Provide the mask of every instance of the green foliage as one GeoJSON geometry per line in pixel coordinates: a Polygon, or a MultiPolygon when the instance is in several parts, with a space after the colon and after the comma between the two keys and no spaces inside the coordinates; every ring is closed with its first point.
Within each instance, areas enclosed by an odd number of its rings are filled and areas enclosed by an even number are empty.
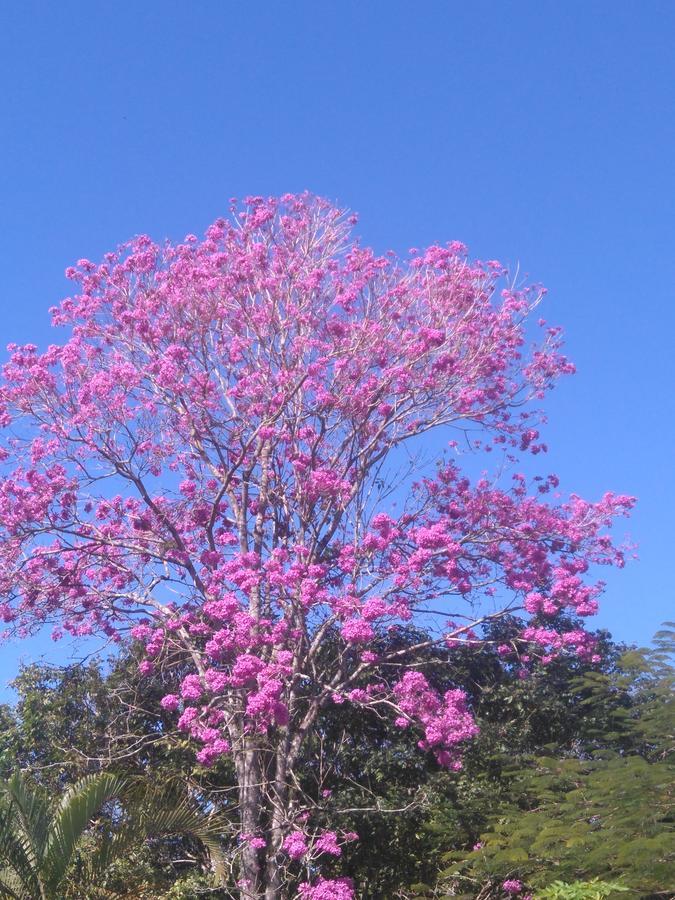
{"type": "MultiPolygon", "coordinates": [[[[479,837],[482,846],[470,851],[457,840],[457,830],[444,832],[451,843],[443,853],[445,867],[440,880],[454,890],[473,884],[495,885],[493,896],[499,896],[497,885],[507,877],[518,877],[540,891],[536,896],[574,897],[578,894],[542,894],[553,877],[579,891],[582,879],[598,878],[611,883],[617,877],[638,896],[649,897],[671,890],[675,881],[675,787],[673,676],[672,653],[675,646],[672,632],[661,632],[655,649],[625,652],[606,671],[581,673],[572,677],[567,686],[589,718],[578,726],[575,740],[570,744],[549,744],[538,752],[503,754],[492,807],[479,837]]],[[[443,821],[444,810],[437,811],[437,821],[443,821]]]]}
{"type": "MultiPolygon", "coordinates": [[[[180,877],[161,895],[161,900],[203,900],[207,897],[211,900],[220,900],[221,897],[232,898],[232,893],[215,891],[212,886],[205,881],[203,876],[197,873],[191,873],[180,877]]],[[[153,894],[153,900],[157,897],[153,894]]]]}
{"type": "Polygon", "coordinates": [[[544,889],[537,892],[534,900],[601,900],[614,894],[629,891],[627,887],[618,882],[604,882],[597,879],[589,881],[579,881],[567,884],[561,881],[556,881],[544,889]]]}
{"type": "Polygon", "coordinates": [[[163,712],[159,699],[171,689],[161,671],[150,677],[139,677],[136,647],[132,649],[106,666],[97,661],[64,667],[37,664],[22,667],[12,685],[18,696],[16,707],[0,706],[0,757],[7,760],[3,774],[6,778],[14,765],[31,772],[34,779],[47,788],[57,791],[88,773],[111,767],[124,774],[154,778],[163,784],[167,779],[186,781],[194,774],[194,753],[181,733],[175,731],[175,717],[163,712]]]}
{"type": "Polygon", "coordinates": [[[70,788],[53,810],[44,792],[32,789],[18,771],[0,786],[0,895],[21,900],[47,900],[61,896],[61,889],[77,846],[95,813],[104,805],[120,795],[124,788],[123,782],[113,775],[88,776],[70,788]]]}
{"type": "MultiPolygon", "coordinates": [[[[150,677],[140,677],[135,646],[105,666],[98,662],[61,668],[40,663],[22,668],[13,684],[19,699],[14,707],[0,706],[0,774],[8,777],[17,765],[25,771],[27,780],[56,796],[83,776],[111,767],[131,782],[144,784],[147,793],[168,794],[183,799],[189,794],[203,814],[212,811],[220,815],[219,838],[223,854],[227,850],[231,829],[226,801],[233,784],[231,761],[225,760],[208,770],[194,764],[194,751],[183,733],[175,731],[175,716],[164,713],[159,700],[176,686],[161,669],[150,677]]],[[[143,841],[113,861],[107,871],[103,896],[127,896],[136,900],[156,900],[177,882],[190,877],[212,900],[220,900],[211,878],[204,875],[205,856],[202,844],[183,832],[169,839],[143,841]]],[[[76,870],[82,869],[80,858],[95,850],[95,843],[88,832],[73,863],[76,870]]],[[[69,886],[69,897],[95,900],[89,885],[83,894],[77,893],[76,880],[69,886]]],[[[86,882],[86,872],[79,872],[80,883],[86,882]]],[[[181,677],[180,663],[173,677],[181,677]]]]}
{"type": "MultiPolygon", "coordinates": [[[[218,817],[205,814],[193,801],[168,793],[142,789],[117,775],[106,773],[86,776],[67,789],[56,803],[52,803],[44,790],[30,786],[24,776],[18,771],[0,785],[0,895],[15,900],[61,900],[65,897],[92,900],[96,895],[109,896],[120,894],[105,884],[108,871],[115,861],[125,857],[151,838],[188,834],[209,851],[215,877],[222,878],[225,864],[219,839],[224,824],[218,817]]],[[[136,890],[133,896],[142,896],[136,890]]]]}
{"type": "Polygon", "coordinates": [[[468,860],[468,870],[495,876],[516,866],[533,886],[545,884],[551,870],[566,879],[595,874],[606,877],[623,875],[628,885],[646,893],[666,887],[675,863],[675,844],[672,821],[674,768],[665,762],[650,763],[639,756],[604,756],[590,760],[538,758],[512,774],[513,803],[504,804],[484,835],[484,846],[468,860]]]}

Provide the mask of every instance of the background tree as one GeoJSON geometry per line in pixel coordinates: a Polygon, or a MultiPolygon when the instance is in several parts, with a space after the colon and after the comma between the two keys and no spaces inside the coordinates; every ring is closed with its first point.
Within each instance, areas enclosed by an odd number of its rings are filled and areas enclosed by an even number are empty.
{"type": "MultiPolygon", "coordinates": [[[[234,816],[227,801],[234,789],[232,768],[228,758],[207,769],[196,765],[185,735],[175,729],[175,722],[159,703],[168,688],[160,670],[147,677],[138,672],[139,648],[133,646],[104,665],[98,659],[61,668],[47,664],[33,664],[22,668],[12,685],[17,694],[17,704],[0,707],[4,727],[0,735],[0,766],[5,779],[19,766],[27,783],[57,796],[85,776],[113,771],[127,783],[143,785],[147,794],[155,797],[155,807],[169,791],[172,802],[188,803],[206,819],[210,811],[218,811],[219,845],[223,853],[228,846],[236,847],[232,823],[234,816]]],[[[110,862],[96,883],[116,895],[153,900],[186,883],[218,900],[218,895],[205,865],[203,849],[195,837],[183,831],[168,838],[156,834],[148,841],[145,835],[110,862]]],[[[92,888],[78,870],[69,881],[69,895],[91,897],[92,888]]],[[[97,848],[96,835],[87,832],[79,846],[81,854],[93,853],[97,848]]],[[[175,897],[190,900],[195,896],[186,889],[175,897]]],[[[234,889],[235,878],[230,878],[230,887],[234,889]]]]}
{"type": "MultiPolygon", "coordinates": [[[[577,673],[564,687],[564,693],[576,706],[573,739],[525,748],[514,747],[515,753],[502,755],[500,778],[481,835],[473,833],[462,847],[446,851],[446,886],[453,895],[464,890],[466,896],[502,897],[501,886],[506,878],[519,878],[533,888],[543,888],[555,878],[567,882],[595,879],[620,882],[642,898],[673,895],[675,754],[674,632],[658,632],[653,650],[627,650],[608,668],[577,673]],[[467,853],[474,835],[478,843],[467,853]]],[[[439,834],[453,835],[453,828],[444,827],[442,806],[435,826],[439,834]]],[[[450,823],[457,817],[456,808],[447,812],[450,823]]]]}
{"type": "MultiPolygon", "coordinates": [[[[17,765],[30,773],[34,780],[50,790],[59,791],[84,775],[112,768],[118,773],[132,778],[141,777],[158,785],[176,780],[199,788],[201,784],[195,774],[198,770],[207,780],[210,770],[195,766],[194,754],[184,733],[176,730],[174,716],[162,708],[160,701],[175,680],[168,680],[159,667],[152,675],[144,676],[138,671],[143,649],[132,645],[124,648],[122,653],[105,661],[96,658],[83,665],[75,664],[64,667],[42,664],[23,665],[11,685],[17,696],[17,704],[0,706],[0,715],[5,724],[0,735],[1,764],[7,778],[17,765]]],[[[229,761],[223,758],[218,767],[228,767],[229,761]]],[[[171,675],[180,677],[180,669],[172,669],[171,675]]]]}
{"type": "Polygon", "coordinates": [[[256,198],[209,228],[204,239],[159,247],[143,236],[96,264],[83,259],[68,273],[80,291],[54,311],[54,324],[71,328],[70,338],[40,355],[34,346],[14,347],[0,390],[6,472],[0,484],[0,612],[10,631],[23,633],[51,623],[74,634],[104,633],[114,640],[127,631],[146,645],[144,669],[191,660],[179,693],[164,696],[165,709],[181,711],[178,725],[201,745],[196,758],[206,765],[230,753],[237,780],[242,897],[275,900],[297,889],[303,897],[352,896],[348,881],[317,876],[319,861],[340,855],[353,836],[315,827],[298,776],[305,747],[327,705],[344,702],[388,716],[392,727],[413,730],[421,748],[449,768],[460,766],[461,746],[477,732],[463,691],[436,692],[418,666],[423,644],[377,653],[377,634],[425,610],[440,622],[430,642],[474,643],[478,626],[520,609],[533,617],[504,654],[526,645],[547,660],[564,651],[592,659],[596,644],[582,629],[565,630],[565,611],[592,615],[602,586],[584,577],[592,563],[623,564],[605,529],[632,505],[631,498],[606,494],[598,503],[552,498],[554,475],[529,485],[518,472],[504,488],[486,476],[471,484],[453,459],[441,458],[436,473],[411,484],[396,471],[425,433],[507,452],[499,468],[520,453],[542,451],[533,404],[571,366],[561,354],[559,329],[547,327],[530,351],[526,322],[543,295],[540,289],[509,283],[501,264],[469,262],[463,245],[434,246],[404,262],[374,255],[352,239],[348,217],[316,198],[286,196],[280,201],[256,198]],[[373,665],[399,673],[397,678],[378,678],[373,665]],[[338,652],[322,652],[339,635],[338,652]]]}

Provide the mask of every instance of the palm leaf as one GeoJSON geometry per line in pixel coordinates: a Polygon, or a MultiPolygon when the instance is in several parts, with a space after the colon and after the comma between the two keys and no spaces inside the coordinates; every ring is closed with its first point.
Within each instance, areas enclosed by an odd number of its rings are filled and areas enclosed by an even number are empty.
{"type": "Polygon", "coordinates": [[[83,777],[67,791],[58,803],[50,829],[46,853],[45,866],[49,888],[54,891],[63,878],[79,843],[94,817],[106,803],[122,797],[128,788],[128,781],[116,775],[108,773],[99,773],[83,777]]]}
{"type": "Polygon", "coordinates": [[[94,880],[104,872],[112,862],[130,849],[138,846],[148,839],[178,836],[190,836],[202,844],[208,852],[213,868],[214,878],[220,881],[224,876],[226,869],[226,860],[222,845],[222,836],[228,824],[225,818],[213,813],[205,813],[197,802],[172,790],[146,789],[128,798],[125,807],[125,820],[112,832],[103,838],[97,850],[88,857],[87,864],[90,879],[94,880]]]}
{"type": "Polygon", "coordinates": [[[133,782],[110,773],[99,773],[84,777],[66,791],[53,810],[39,791],[30,788],[18,771],[8,780],[0,783],[0,896],[14,900],[52,900],[63,895],[63,886],[82,840],[98,814],[112,801],[118,801],[118,807],[108,810],[95,837],[97,848],[85,856],[77,878],[77,883],[100,891],[102,877],[111,863],[150,838],[189,836],[201,843],[208,852],[216,879],[222,880],[227,867],[221,839],[228,823],[222,816],[204,811],[197,801],[173,790],[148,788],[142,781],[133,782]]]}
{"type": "Polygon", "coordinates": [[[0,883],[6,895],[41,899],[46,896],[41,874],[49,827],[49,809],[46,800],[28,787],[20,772],[15,772],[8,781],[0,782],[0,860],[4,866],[0,875],[0,883]]]}

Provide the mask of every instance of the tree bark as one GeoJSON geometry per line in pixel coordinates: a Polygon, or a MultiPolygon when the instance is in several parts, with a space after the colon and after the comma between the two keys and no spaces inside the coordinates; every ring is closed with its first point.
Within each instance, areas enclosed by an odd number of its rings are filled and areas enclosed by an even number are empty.
{"type": "MultiPolygon", "coordinates": [[[[242,834],[256,835],[260,833],[263,813],[262,770],[259,748],[247,746],[244,738],[244,748],[234,756],[239,788],[239,810],[242,834]]],[[[264,874],[260,851],[251,846],[248,842],[244,841],[241,848],[240,879],[240,895],[243,900],[261,900],[265,897],[263,881],[264,874]]]]}
{"type": "Polygon", "coordinates": [[[285,895],[281,862],[282,846],[284,834],[283,828],[289,811],[289,791],[287,765],[288,761],[288,737],[278,748],[276,755],[276,767],[274,785],[273,805],[269,833],[269,845],[267,855],[265,871],[265,900],[283,900],[285,895]]]}

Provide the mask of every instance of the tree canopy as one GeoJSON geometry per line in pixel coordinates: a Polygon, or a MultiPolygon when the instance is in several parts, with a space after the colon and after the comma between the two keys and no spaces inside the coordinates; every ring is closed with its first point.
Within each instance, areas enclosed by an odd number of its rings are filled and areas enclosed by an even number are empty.
{"type": "MultiPolygon", "coordinates": [[[[539,286],[516,283],[498,261],[472,261],[462,244],[434,245],[403,260],[364,249],[353,235],[354,218],[309,194],[278,199],[250,198],[198,237],[160,246],[141,236],[95,263],[84,259],[67,271],[76,289],[52,314],[69,336],[40,354],[34,345],[13,346],[0,383],[0,614],[9,634],[26,634],[53,623],[56,634],[102,634],[117,642],[130,635],[144,647],[143,673],[177,666],[183,677],[161,702],[192,742],[202,766],[231,758],[236,782],[241,898],[277,900],[293,892],[306,900],[354,896],[349,878],[323,876],[359,837],[354,831],[323,827],[321,809],[302,788],[307,747],[322,741],[319,723],[328,707],[345,704],[385,721],[394,744],[402,732],[446,769],[459,770],[466,747],[479,733],[467,691],[450,675],[439,688],[426,675],[428,647],[480,650],[487,625],[518,613],[521,629],[497,648],[505,666],[526,670],[570,654],[588,662],[599,659],[595,640],[578,619],[595,613],[602,588],[593,567],[624,564],[624,550],[608,536],[614,519],[629,512],[634,498],[607,493],[595,502],[558,495],[558,477],[543,473],[527,480],[519,462],[547,449],[539,432],[544,394],[574,367],[561,352],[561,330],[533,317],[545,293],[539,286]],[[385,636],[421,619],[437,622],[421,642],[399,644],[385,636]],[[461,466],[461,447],[484,452],[486,472],[472,481],[461,466]],[[420,470],[416,452],[435,440],[436,470],[420,470]]],[[[327,770],[314,767],[322,792],[327,770]]]]}

